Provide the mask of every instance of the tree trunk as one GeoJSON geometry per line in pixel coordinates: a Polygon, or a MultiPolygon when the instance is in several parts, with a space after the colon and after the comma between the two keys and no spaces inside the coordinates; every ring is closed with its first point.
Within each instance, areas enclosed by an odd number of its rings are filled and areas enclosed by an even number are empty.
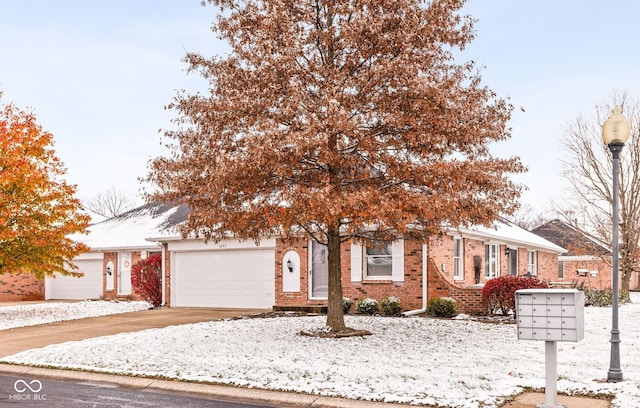
{"type": "Polygon", "coordinates": [[[338,225],[330,227],[327,235],[328,259],[328,308],[326,325],[331,328],[333,332],[338,332],[346,330],[346,326],[344,322],[344,317],[342,303],[343,297],[342,293],[341,272],[341,264],[340,235],[338,225]]]}

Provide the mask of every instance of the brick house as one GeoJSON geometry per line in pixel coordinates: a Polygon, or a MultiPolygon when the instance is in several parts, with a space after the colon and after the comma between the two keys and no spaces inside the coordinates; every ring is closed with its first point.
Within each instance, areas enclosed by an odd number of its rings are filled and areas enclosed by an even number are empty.
{"type": "MultiPolygon", "coordinates": [[[[558,265],[557,274],[550,279],[559,282],[578,284],[591,288],[605,289],[611,288],[612,280],[611,251],[609,247],[560,220],[554,219],[532,230],[532,232],[566,249],[567,250],[558,256],[558,265]]],[[[639,287],[638,274],[632,274],[629,287],[634,288],[639,287]]]]}
{"type": "Polygon", "coordinates": [[[147,237],[154,236],[178,223],[183,222],[185,218],[184,208],[180,207],[154,204],[142,206],[115,217],[89,226],[87,235],[79,234],[73,237],[87,245],[92,249],[73,259],[74,263],[85,276],[78,278],[67,276],[58,276],[45,279],[46,299],[135,299],[136,295],[131,287],[131,267],[137,262],[154,253],[162,253],[162,246],[157,242],[147,241],[147,237]]]}
{"type": "MultiPolygon", "coordinates": [[[[426,243],[410,240],[402,240],[368,248],[349,242],[343,243],[341,260],[343,295],[355,301],[367,297],[379,300],[387,296],[398,296],[401,300],[404,311],[420,311],[424,309],[429,298],[447,296],[457,300],[460,311],[467,313],[482,313],[484,309],[481,304],[481,288],[485,281],[506,274],[520,275],[529,273],[547,281],[557,270],[557,257],[564,249],[505,220],[500,220],[491,228],[481,227],[465,229],[448,230],[443,236],[432,239],[426,243]]],[[[284,308],[305,305],[325,305],[327,300],[326,271],[326,248],[313,241],[301,240],[288,244],[278,240],[276,247],[276,308],[284,308]]]]}
{"type": "MultiPolygon", "coordinates": [[[[289,308],[327,305],[326,247],[311,240],[301,239],[290,241],[275,237],[262,239],[259,244],[230,238],[217,242],[181,237],[174,228],[187,218],[186,206],[175,207],[159,204],[148,204],[125,214],[92,226],[90,234],[82,240],[93,249],[88,255],[95,271],[90,278],[92,287],[99,286],[101,298],[135,297],[130,284],[130,267],[153,252],[163,253],[163,304],[173,307],[289,308]]],[[[379,300],[387,296],[400,297],[404,311],[420,311],[426,306],[427,298],[449,296],[457,300],[461,312],[481,313],[481,285],[488,279],[509,273],[520,274],[529,272],[542,278],[557,272],[557,255],[565,249],[501,219],[492,227],[447,230],[444,234],[425,243],[412,240],[379,243],[370,248],[346,241],[342,246],[343,295],[355,301],[367,297],[379,300]]]]}

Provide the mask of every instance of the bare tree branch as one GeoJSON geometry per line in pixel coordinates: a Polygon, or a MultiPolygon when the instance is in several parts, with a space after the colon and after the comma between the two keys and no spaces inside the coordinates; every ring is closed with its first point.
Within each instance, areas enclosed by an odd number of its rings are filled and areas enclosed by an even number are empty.
{"type": "Polygon", "coordinates": [[[563,162],[563,175],[570,182],[571,190],[564,202],[556,205],[556,209],[562,216],[566,222],[602,242],[612,243],[612,157],[607,146],[602,142],[601,127],[615,105],[621,106],[625,116],[632,122],[631,137],[622,152],[620,160],[620,231],[621,289],[628,292],[631,274],[639,271],[640,209],[640,102],[631,99],[626,93],[614,93],[610,102],[595,107],[595,118],[589,119],[582,116],[567,124],[564,147],[571,158],[563,162]]]}
{"type": "Polygon", "coordinates": [[[117,216],[131,209],[135,206],[135,203],[131,196],[123,190],[119,190],[112,186],[106,190],[99,193],[94,196],[89,200],[83,203],[85,209],[101,217],[110,218],[117,216]]]}

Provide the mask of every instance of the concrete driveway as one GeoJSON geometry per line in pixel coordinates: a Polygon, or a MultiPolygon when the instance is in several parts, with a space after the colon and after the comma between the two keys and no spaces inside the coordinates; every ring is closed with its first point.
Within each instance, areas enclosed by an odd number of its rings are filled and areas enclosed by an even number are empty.
{"type": "Polygon", "coordinates": [[[40,325],[16,328],[0,331],[0,358],[31,349],[59,343],[115,334],[176,325],[209,321],[270,311],[263,309],[223,309],[201,308],[157,308],[143,311],[51,323],[40,325]]]}

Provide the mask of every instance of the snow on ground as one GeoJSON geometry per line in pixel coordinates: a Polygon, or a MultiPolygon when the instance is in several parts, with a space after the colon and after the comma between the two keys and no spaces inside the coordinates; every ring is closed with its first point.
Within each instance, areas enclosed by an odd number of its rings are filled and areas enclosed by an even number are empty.
{"type": "MultiPolygon", "coordinates": [[[[66,343],[28,351],[5,358],[3,362],[88,370],[109,373],[153,376],[267,389],[292,391],[329,396],[451,407],[495,407],[508,396],[522,392],[524,387],[544,388],[544,341],[517,341],[515,325],[416,317],[402,318],[347,316],[346,321],[349,327],[370,330],[375,335],[359,338],[325,339],[297,335],[302,330],[310,331],[324,326],[325,316],[311,317],[247,318],[168,327],[66,343]]],[[[604,382],[609,366],[611,308],[585,308],[585,339],[577,343],[558,343],[558,391],[570,394],[596,393],[616,396],[612,407],[625,408],[640,407],[640,302],[620,307],[621,359],[625,381],[616,384],[604,382]]]]}
{"type": "Polygon", "coordinates": [[[80,302],[50,302],[0,307],[0,330],[70,320],[145,310],[149,309],[153,306],[147,302],[137,301],[126,302],[114,301],[84,301],[80,302]]]}

